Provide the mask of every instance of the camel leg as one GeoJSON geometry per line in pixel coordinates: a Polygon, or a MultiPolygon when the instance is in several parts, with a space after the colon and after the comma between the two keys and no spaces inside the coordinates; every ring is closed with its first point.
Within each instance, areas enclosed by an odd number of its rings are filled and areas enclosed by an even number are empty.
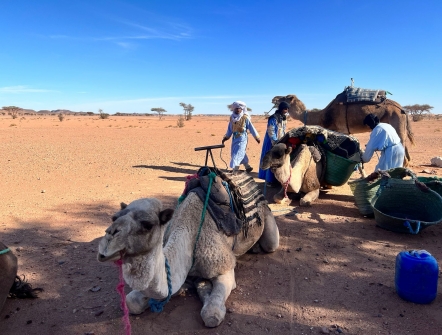
{"type": "Polygon", "coordinates": [[[224,319],[226,311],[225,302],[228,297],[233,289],[236,288],[236,285],[234,273],[234,269],[232,269],[225,274],[224,274],[217,277],[212,280],[212,289],[209,295],[207,286],[200,296],[200,298],[204,299],[204,303],[203,307],[201,311],[201,316],[204,322],[206,327],[217,327],[224,319]]]}
{"type": "Polygon", "coordinates": [[[316,200],[319,196],[320,191],[321,190],[317,189],[307,193],[306,194],[303,198],[300,199],[300,206],[310,206],[312,202],[316,200]]]}
{"type": "Polygon", "coordinates": [[[264,251],[268,253],[276,251],[279,246],[279,230],[274,217],[269,208],[266,205],[264,208],[264,227],[263,232],[258,242],[261,247],[264,251]]]}
{"type": "Polygon", "coordinates": [[[149,298],[147,297],[141,292],[137,290],[132,290],[126,297],[126,303],[130,313],[133,314],[140,314],[144,312],[148,307],[148,304],[149,298]]]}
{"type": "Polygon", "coordinates": [[[291,199],[285,197],[284,194],[285,196],[284,188],[281,188],[281,190],[273,196],[273,201],[278,204],[288,205],[291,203],[291,199]]]}
{"type": "MultiPolygon", "coordinates": [[[[14,283],[15,278],[17,274],[18,265],[17,264],[17,260],[16,256],[11,252],[13,251],[8,251],[7,253],[0,255],[0,269],[2,269],[0,275],[0,311],[2,309],[11,288],[14,283]]],[[[0,243],[0,251],[8,248],[4,244],[0,243]]]]}

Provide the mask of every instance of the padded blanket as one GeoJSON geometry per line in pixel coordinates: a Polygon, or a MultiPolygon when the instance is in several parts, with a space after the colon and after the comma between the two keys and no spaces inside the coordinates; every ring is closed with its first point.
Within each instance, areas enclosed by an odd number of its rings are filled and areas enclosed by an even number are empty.
{"type": "Polygon", "coordinates": [[[298,144],[303,144],[318,146],[337,155],[356,162],[361,162],[361,153],[358,139],[350,135],[345,134],[329,130],[319,126],[304,126],[302,127],[292,129],[285,134],[284,137],[280,139],[278,143],[284,143],[289,146],[294,146],[298,144]]]}

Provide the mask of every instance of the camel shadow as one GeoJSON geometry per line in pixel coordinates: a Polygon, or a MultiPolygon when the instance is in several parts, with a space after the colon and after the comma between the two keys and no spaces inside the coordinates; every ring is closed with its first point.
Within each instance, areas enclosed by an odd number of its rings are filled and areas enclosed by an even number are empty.
{"type": "Polygon", "coordinates": [[[131,167],[136,168],[143,168],[156,170],[160,170],[173,173],[181,173],[189,175],[190,174],[194,174],[198,171],[195,169],[185,169],[176,167],[166,166],[146,165],[136,165],[131,167]]]}

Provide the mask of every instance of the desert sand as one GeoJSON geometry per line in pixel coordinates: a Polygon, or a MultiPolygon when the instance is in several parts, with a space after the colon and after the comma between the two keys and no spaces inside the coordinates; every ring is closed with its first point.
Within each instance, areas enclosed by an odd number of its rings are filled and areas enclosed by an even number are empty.
{"type": "MultiPolygon", "coordinates": [[[[5,335],[42,334],[123,334],[122,314],[119,297],[115,289],[118,282],[118,270],[115,265],[98,263],[96,259],[98,242],[121,203],[144,197],[157,197],[168,207],[174,208],[183,189],[186,176],[195,173],[205,162],[205,152],[193,151],[195,147],[220,144],[227,125],[228,115],[224,116],[195,116],[181,128],[177,127],[178,116],[166,116],[163,120],[145,116],[123,117],[111,116],[103,120],[96,116],[68,116],[61,123],[56,116],[27,116],[13,120],[10,116],[0,116],[0,181],[0,240],[10,247],[19,259],[19,275],[24,276],[33,286],[45,289],[36,300],[8,299],[0,314],[0,333],[5,335]]],[[[273,254],[247,254],[238,259],[236,271],[237,287],[226,302],[228,312],[223,323],[216,329],[205,328],[199,314],[202,305],[195,294],[173,297],[161,314],[147,312],[131,318],[132,334],[321,334],[440,334],[442,330],[442,293],[429,305],[419,305],[402,300],[394,290],[395,256],[402,250],[425,249],[442,262],[442,225],[432,226],[415,235],[394,233],[377,227],[374,219],[361,216],[355,206],[349,186],[345,185],[322,192],[318,201],[304,209],[295,199],[289,207],[272,204],[272,196],[276,189],[267,189],[266,195],[277,220],[281,235],[280,248],[273,254]]],[[[430,158],[442,155],[442,120],[426,120],[412,123],[416,144],[411,149],[412,162],[411,169],[419,175],[430,176],[424,170],[441,177],[442,169],[430,166],[430,158]]],[[[257,177],[261,146],[251,140],[247,149],[254,170],[252,176],[257,177]]],[[[229,146],[222,150],[213,150],[216,166],[224,169],[229,160],[229,146]]],[[[254,124],[263,137],[267,122],[262,116],[252,115],[254,124]]],[[[367,142],[369,133],[356,135],[362,146],[367,142]]],[[[365,167],[371,173],[377,161],[376,156],[365,167]]],[[[289,128],[300,126],[300,122],[289,120],[289,128]]],[[[350,179],[360,178],[356,171],[350,179]]],[[[256,180],[262,188],[264,181],[256,180]]]]}

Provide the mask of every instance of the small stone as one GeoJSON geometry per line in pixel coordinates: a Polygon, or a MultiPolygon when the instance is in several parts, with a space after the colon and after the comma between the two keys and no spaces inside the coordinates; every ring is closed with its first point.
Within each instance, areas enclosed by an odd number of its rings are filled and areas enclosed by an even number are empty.
{"type": "Polygon", "coordinates": [[[280,318],[284,317],[280,314],[277,314],[278,319],[279,318],[280,318]]]}
{"type": "Polygon", "coordinates": [[[330,333],[329,329],[325,327],[321,327],[320,332],[322,334],[328,334],[330,333]]]}
{"type": "Polygon", "coordinates": [[[91,288],[90,291],[93,292],[97,292],[101,290],[101,287],[99,286],[95,286],[91,288]]]}
{"type": "Polygon", "coordinates": [[[319,300],[317,299],[314,300],[315,303],[319,303],[319,300]]]}
{"type": "Polygon", "coordinates": [[[41,190],[41,193],[45,193],[46,191],[45,190],[41,190]]]}
{"type": "Polygon", "coordinates": [[[95,316],[101,316],[99,315],[103,314],[104,311],[102,310],[98,311],[95,313],[95,316]]]}
{"type": "Polygon", "coordinates": [[[236,311],[232,308],[228,308],[227,311],[229,313],[233,313],[236,311]]]}

